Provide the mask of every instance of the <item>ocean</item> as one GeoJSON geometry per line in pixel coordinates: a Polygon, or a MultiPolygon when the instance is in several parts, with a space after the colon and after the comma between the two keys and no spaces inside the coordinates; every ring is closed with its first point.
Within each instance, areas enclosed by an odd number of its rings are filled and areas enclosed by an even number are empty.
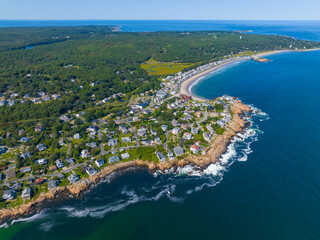
{"type": "MultiPolygon", "coordinates": [[[[206,77],[197,83],[192,89],[196,95],[207,98],[212,98],[226,94],[236,97],[262,111],[252,115],[252,125],[248,131],[235,139],[221,159],[222,164],[212,165],[203,171],[186,167],[175,173],[170,172],[154,176],[143,170],[134,170],[112,177],[90,191],[80,199],[69,199],[52,204],[39,213],[4,224],[0,230],[0,239],[128,239],[232,239],[287,240],[320,239],[320,153],[319,149],[320,145],[320,109],[318,105],[320,101],[320,50],[310,52],[291,52],[267,56],[273,61],[262,63],[249,60],[236,63],[206,77]],[[185,174],[192,171],[190,176],[185,174]]],[[[240,22],[230,21],[217,23],[208,21],[181,21],[167,22],[155,21],[152,28],[152,21],[123,21],[120,25],[130,31],[183,30],[187,31],[196,30],[217,30],[251,30],[255,33],[280,34],[310,40],[320,40],[319,22],[240,22]]]]}

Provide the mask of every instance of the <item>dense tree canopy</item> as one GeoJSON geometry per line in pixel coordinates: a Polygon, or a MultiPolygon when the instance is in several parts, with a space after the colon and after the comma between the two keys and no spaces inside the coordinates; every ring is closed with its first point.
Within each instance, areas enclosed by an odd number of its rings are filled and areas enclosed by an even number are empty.
{"type": "Polygon", "coordinates": [[[4,106],[0,107],[0,123],[61,115],[69,110],[80,110],[93,106],[93,100],[100,100],[120,92],[129,94],[142,92],[159,87],[159,81],[155,76],[151,76],[139,65],[152,58],[160,62],[205,63],[215,58],[246,51],[260,51],[280,49],[298,49],[318,47],[319,43],[299,40],[283,36],[268,36],[248,34],[233,32],[158,32],[136,33],[113,32],[114,28],[103,26],[89,26],[85,27],[44,27],[22,28],[0,28],[0,91],[7,98],[13,93],[17,93],[20,97],[27,94],[31,97],[37,97],[40,90],[48,94],[60,94],[62,99],[58,101],[50,101],[43,104],[35,104],[28,102],[10,107],[4,106]],[[36,46],[27,50],[26,46],[36,46]]]}

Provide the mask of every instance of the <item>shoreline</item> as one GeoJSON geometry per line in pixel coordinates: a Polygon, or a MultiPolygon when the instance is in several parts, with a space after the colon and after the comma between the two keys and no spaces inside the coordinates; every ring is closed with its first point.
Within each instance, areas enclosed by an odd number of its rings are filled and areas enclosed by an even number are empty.
{"type": "Polygon", "coordinates": [[[196,100],[201,101],[207,101],[208,99],[194,95],[191,91],[191,89],[196,82],[201,78],[204,77],[212,72],[216,71],[225,66],[231,65],[233,63],[237,61],[247,60],[251,58],[249,57],[244,57],[240,58],[229,60],[223,63],[206,70],[195,75],[182,82],[180,88],[180,94],[182,95],[189,96],[196,100]]]}
{"type": "Polygon", "coordinates": [[[239,100],[235,100],[235,103],[230,107],[234,113],[232,121],[229,124],[225,131],[222,135],[218,135],[216,139],[210,144],[209,148],[204,155],[190,155],[185,158],[186,159],[178,160],[177,159],[169,161],[157,163],[140,160],[134,160],[126,162],[120,162],[104,168],[94,176],[86,178],[67,186],[62,187],[58,187],[40,195],[39,197],[29,203],[23,204],[16,208],[8,209],[0,209],[0,225],[7,221],[32,214],[45,208],[44,204],[47,203],[52,202],[60,197],[71,194],[75,199],[80,197],[93,187],[101,183],[109,175],[126,170],[138,168],[146,168],[151,174],[159,170],[162,171],[173,168],[182,167],[189,165],[195,165],[203,169],[211,164],[219,162],[221,156],[226,152],[229,145],[236,135],[244,131],[249,127],[249,123],[243,116],[245,112],[251,112],[252,110],[250,106],[244,104],[239,100]]]}
{"type": "Polygon", "coordinates": [[[277,50],[266,52],[258,53],[251,56],[241,57],[234,59],[228,60],[225,62],[221,64],[215,66],[211,68],[197,74],[187,79],[183,82],[181,83],[180,90],[180,94],[183,95],[191,97],[195,100],[202,101],[207,101],[208,99],[195,95],[192,91],[192,89],[199,80],[204,77],[211,73],[216,71],[222,68],[238,61],[250,60],[251,59],[256,59],[272,55],[284,53],[289,52],[303,52],[316,51],[320,50],[320,48],[312,48],[314,49],[294,50],[277,50]]]}

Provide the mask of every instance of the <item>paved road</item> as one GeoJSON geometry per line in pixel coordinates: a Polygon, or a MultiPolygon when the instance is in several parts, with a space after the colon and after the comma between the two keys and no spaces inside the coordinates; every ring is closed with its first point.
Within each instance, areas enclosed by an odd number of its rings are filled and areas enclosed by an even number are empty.
{"type": "Polygon", "coordinates": [[[105,150],[104,151],[104,146],[102,140],[102,126],[105,122],[105,120],[101,119],[100,121],[99,130],[98,137],[99,135],[100,147],[100,155],[104,156],[105,155],[107,154],[105,150]]]}
{"type": "MultiPolygon", "coordinates": [[[[100,120],[98,136],[99,137],[101,153],[97,157],[105,155],[115,150],[124,149],[130,149],[140,147],[147,147],[154,146],[155,148],[155,145],[146,145],[140,146],[136,131],[134,129],[131,125],[129,121],[128,122],[129,118],[125,119],[119,121],[126,123],[132,128],[134,136],[135,142],[136,143],[134,146],[130,146],[118,148],[113,149],[109,151],[105,151],[103,147],[102,138],[102,129],[101,131],[102,126],[105,122],[106,121],[102,119],[100,120]]],[[[74,170],[81,166],[83,166],[93,162],[95,158],[92,158],[82,163],[78,163],[71,166],[65,169],[60,172],[56,172],[51,174],[48,174],[40,175],[40,177],[46,177],[50,178],[61,175],[61,173],[66,173],[74,170]]],[[[4,180],[4,184],[0,185],[9,185],[9,183],[14,183],[18,181],[22,181],[26,180],[30,177],[33,177],[31,176],[27,177],[24,177],[20,179],[11,181],[4,180]]],[[[206,110],[203,119],[197,122],[198,124],[207,120],[208,115],[207,112],[207,108],[206,110]]],[[[71,137],[69,137],[68,140],[68,155],[70,155],[71,149],[71,137]]],[[[165,142],[165,147],[167,147],[167,143],[168,137],[171,132],[171,130],[165,132],[166,139],[165,142]]],[[[152,99],[150,105],[146,108],[144,109],[149,109],[154,106],[153,99],[152,99]]],[[[175,95],[165,99],[167,100],[176,97],[175,95]]],[[[141,113],[138,113],[133,116],[137,116],[141,113]]]]}

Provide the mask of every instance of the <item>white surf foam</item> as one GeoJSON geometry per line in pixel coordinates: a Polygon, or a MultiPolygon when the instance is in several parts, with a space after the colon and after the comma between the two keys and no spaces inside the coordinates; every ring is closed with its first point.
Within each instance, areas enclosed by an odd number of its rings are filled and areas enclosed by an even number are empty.
{"type": "MultiPolygon", "coordinates": [[[[269,119],[269,115],[252,106],[253,112],[249,114],[250,127],[242,133],[237,135],[231,142],[227,148],[226,152],[221,156],[218,163],[212,164],[206,168],[202,169],[196,166],[189,165],[182,167],[176,169],[172,168],[163,172],[158,171],[154,174],[156,181],[152,183],[147,183],[141,182],[141,185],[128,184],[113,192],[108,193],[108,197],[94,197],[86,196],[83,204],[73,206],[65,206],[58,209],[68,216],[74,218],[82,218],[86,217],[101,218],[107,214],[113,212],[120,211],[136,203],[146,201],[157,201],[163,197],[170,201],[178,203],[182,203],[191,194],[200,191],[206,188],[214,187],[222,181],[224,175],[229,169],[232,164],[237,161],[244,162],[248,160],[248,155],[253,152],[250,147],[251,143],[258,140],[258,135],[263,133],[255,122],[258,120],[265,120],[269,119]],[[89,200],[98,206],[88,206],[89,200]]],[[[33,221],[48,216],[46,213],[42,212],[27,218],[22,218],[12,221],[12,224],[27,221],[33,221]]],[[[40,224],[40,229],[47,231],[51,230],[57,224],[51,219],[40,224]]],[[[11,225],[7,223],[0,225],[0,228],[5,228],[11,225]]]]}

